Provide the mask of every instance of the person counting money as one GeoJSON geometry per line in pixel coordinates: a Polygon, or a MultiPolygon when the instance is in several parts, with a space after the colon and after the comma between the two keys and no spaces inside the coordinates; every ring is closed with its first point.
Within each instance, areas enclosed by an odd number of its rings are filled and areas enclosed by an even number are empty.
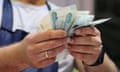
{"type": "MultiPolygon", "coordinates": [[[[100,32],[94,27],[88,27],[78,28],[74,30],[74,36],[70,38],[67,35],[66,31],[60,29],[56,30],[48,30],[40,32],[39,29],[39,23],[49,12],[51,10],[59,8],[55,4],[48,2],[45,0],[0,0],[0,17],[1,15],[0,24],[0,72],[72,72],[72,70],[75,66],[79,71],[83,71],[81,72],[88,70],[86,71],[90,72],[95,70],[91,68],[97,67],[99,69],[100,67],[96,65],[100,65],[104,66],[104,61],[103,63],[98,61],[103,53],[101,44],[102,44],[100,36],[100,32]]],[[[107,70],[103,71],[104,72],[107,70]]]]}

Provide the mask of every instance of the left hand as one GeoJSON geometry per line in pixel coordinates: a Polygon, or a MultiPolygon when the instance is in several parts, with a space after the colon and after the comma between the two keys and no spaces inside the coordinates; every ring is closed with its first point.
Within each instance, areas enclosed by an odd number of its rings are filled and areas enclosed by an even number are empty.
{"type": "Polygon", "coordinates": [[[69,52],[72,54],[75,59],[83,61],[85,64],[90,65],[95,63],[99,56],[101,52],[102,48],[101,49],[102,44],[101,40],[100,33],[95,27],[81,27],[83,28],[76,29],[75,32],[75,36],[72,38],[71,39],[69,43],[68,48],[69,52]]]}

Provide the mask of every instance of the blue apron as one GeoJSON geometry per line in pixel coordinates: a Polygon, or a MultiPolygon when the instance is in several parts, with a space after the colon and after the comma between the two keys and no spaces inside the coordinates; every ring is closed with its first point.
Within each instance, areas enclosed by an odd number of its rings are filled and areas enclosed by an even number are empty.
{"type": "MultiPolygon", "coordinates": [[[[11,44],[22,40],[28,33],[24,31],[20,30],[16,30],[15,32],[12,31],[13,23],[13,10],[12,5],[10,1],[11,0],[2,0],[4,1],[3,4],[3,8],[2,12],[3,10],[2,14],[3,12],[2,16],[2,20],[0,30],[0,46],[3,46],[11,44]]],[[[55,63],[48,67],[39,69],[34,69],[31,67],[28,68],[22,71],[23,72],[58,72],[58,62],[55,62],[55,63]]],[[[48,10],[51,10],[51,8],[47,2],[46,3],[46,4],[48,8],[48,10]]]]}

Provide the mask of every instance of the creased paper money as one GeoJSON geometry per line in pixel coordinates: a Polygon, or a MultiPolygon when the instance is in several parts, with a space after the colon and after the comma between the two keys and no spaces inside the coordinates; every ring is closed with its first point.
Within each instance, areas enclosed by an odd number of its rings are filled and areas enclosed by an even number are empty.
{"type": "Polygon", "coordinates": [[[75,29],[78,28],[86,26],[94,26],[98,24],[100,24],[107,21],[111,19],[112,18],[101,19],[94,21],[93,22],[94,16],[95,15],[91,15],[89,11],[83,11],[77,10],[76,6],[74,5],[70,5],[72,6],[64,7],[54,10],[52,10],[48,16],[47,16],[42,20],[40,25],[40,29],[48,30],[51,29],[56,29],[54,30],[59,29],[65,30],[68,34],[69,37],[73,36],[74,32],[75,29]]]}

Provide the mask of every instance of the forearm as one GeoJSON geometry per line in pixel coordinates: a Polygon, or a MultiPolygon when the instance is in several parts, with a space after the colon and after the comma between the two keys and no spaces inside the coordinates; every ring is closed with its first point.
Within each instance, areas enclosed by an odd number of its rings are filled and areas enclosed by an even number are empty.
{"type": "MultiPolygon", "coordinates": [[[[82,70],[84,72],[117,72],[117,68],[115,64],[111,61],[107,55],[105,55],[103,64],[102,64],[98,66],[91,66],[83,65],[82,70]]],[[[80,64],[78,61],[76,61],[78,65],[78,69],[81,69],[80,64]]]]}
{"type": "Polygon", "coordinates": [[[98,66],[86,66],[81,63],[81,61],[76,60],[77,69],[81,72],[117,72],[117,68],[115,64],[109,59],[107,55],[106,54],[104,60],[103,64],[102,64],[98,66]]]}
{"type": "Polygon", "coordinates": [[[75,61],[75,65],[76,69],[80,72],[85,72],[85,68],[82,62],[82,61],[76,59],[75,61]]]}
{"type": "Polygon", "coordinates": [[[103,64],[102,64],[98,66],[92,66],[94,67],[90,66],[85,66],[86,72],[117,72],[117,67],[116,66],[112,61],[106,54],[104,60],[103,64]]]}
{"type": "Polygon", "coordinates": [[[1,48],[0,49],[0,71],[5,72],[18,72],[26,67],[28,66],[24,63],[24,59],[23,61],[20,51],[20,48],[22,48],[21,45],[20,46],[18,42],[17,44],[15,44],[1,48]]]}

